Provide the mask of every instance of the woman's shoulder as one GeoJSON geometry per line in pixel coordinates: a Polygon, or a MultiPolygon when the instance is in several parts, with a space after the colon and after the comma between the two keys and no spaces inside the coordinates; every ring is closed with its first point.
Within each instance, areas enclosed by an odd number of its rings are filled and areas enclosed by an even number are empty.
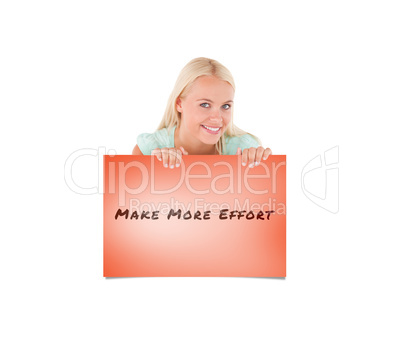
{"type": "Polygon", "coordinates": [[[252,135],[248,133],[247,133],[239,135],[233,136],[226,135],[225,139],[226,143],[226,154],[236,154],[237,148],[240,148],[239,147],[243,150],[247,148],[255,147],[256,148],[260,146],[260,144],[257,138],[252,135]]]}
{"type": "Polygon", "coordinates": [[[170,147],[174,147],[174,128],[168,131],[168,128],[164,128],[151,133],[143,133],[137,136],[137,144],[141,151],[145,155],[151,155],[152,150],[157,148],[170,147]]]}

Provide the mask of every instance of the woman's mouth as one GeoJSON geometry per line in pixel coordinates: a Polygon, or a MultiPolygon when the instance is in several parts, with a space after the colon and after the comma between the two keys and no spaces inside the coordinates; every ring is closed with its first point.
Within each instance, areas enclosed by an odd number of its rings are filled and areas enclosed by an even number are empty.
{"type": "Polygon", "coordinates": [[[201,125],[205,131],[206,130],[208,133],[213,134],[219,134],[219,133],[221,129],[221,127],[214,127],[203,125],[201,125]]]}

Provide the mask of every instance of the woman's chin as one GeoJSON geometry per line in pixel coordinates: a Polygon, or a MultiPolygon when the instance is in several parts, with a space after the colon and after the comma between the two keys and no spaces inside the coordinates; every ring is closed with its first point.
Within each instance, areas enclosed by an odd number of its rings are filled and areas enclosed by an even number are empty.
{"type": "Polygon", "coordinates": [[[212,145],[216,144],[219,140],[220,139],[220,135],[216,135],[214,136],[204,137],[200,140],[205,144],[212,145]]]}

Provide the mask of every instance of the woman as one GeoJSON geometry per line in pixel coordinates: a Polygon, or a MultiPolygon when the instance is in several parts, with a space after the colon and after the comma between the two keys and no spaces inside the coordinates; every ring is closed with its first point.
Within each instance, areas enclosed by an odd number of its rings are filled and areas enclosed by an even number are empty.
{"type": "Polygon", "coordinates": [[[181,71],[169,99],[165,113],[157,131],[153,133],[145,133],[138,136],[137,144],[133,150],[133,155],[155,155],[159,161],[163,161],[164,166],[172,168],[180,166],[182,155],[203,154],[242,155],[242,164],[251,167],[257,166],[262,159],[266,160],[271,153],[269,148],[263,149],[258,138],[240,129],[233,124],[233,102],[235,90],[234,80],[228,69],[215,60],[201,57],[192,60],[181,71]]]}

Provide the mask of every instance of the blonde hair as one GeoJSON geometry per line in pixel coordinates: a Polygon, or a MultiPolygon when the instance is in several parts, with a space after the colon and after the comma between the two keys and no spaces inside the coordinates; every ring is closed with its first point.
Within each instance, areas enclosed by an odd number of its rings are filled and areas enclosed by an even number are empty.
{"type": "MultiPolygon", "coordinates": [[[[227,68],[217,61],[209,58],[200,57],[192,60],[182,69],[177,79],[172,92],[168,100],[166,109],[158,130],[165,128],[169,131],[175,126],[179,126],[181,119],[181,113],[178,112],[176,106],[176,102],[179,97],[185,97],[196,79],[201,76],[214,76],[229,83],[235,92],[235,85],[233,77],[229,70],[227,68]]],[[[253,135],[244,131],[233,124],[233,110],[232,113],[232,117],[228,126],[224,133],[220,138],[216,145],[217,154],[222,154],[226,149],[225,135],[230,136],[239,136],[245,134],[249,134],[255,138],[261,144],[260,140],[253,135]]]]}

